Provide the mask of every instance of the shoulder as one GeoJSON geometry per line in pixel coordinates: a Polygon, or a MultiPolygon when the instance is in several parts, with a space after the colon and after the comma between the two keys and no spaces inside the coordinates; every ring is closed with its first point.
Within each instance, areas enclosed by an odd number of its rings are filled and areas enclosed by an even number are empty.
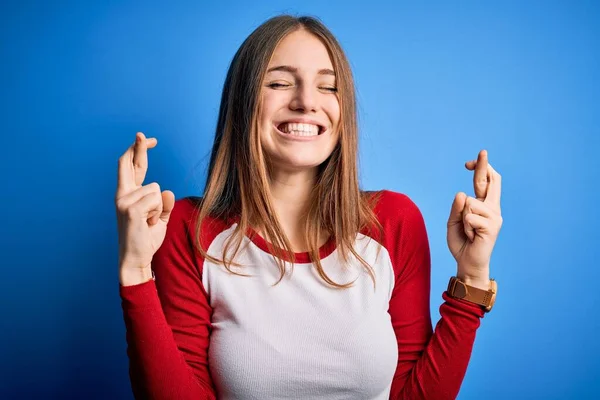
{"type": "Polygon", "coordinates": [[[201,198],[195,197],[185,197],[176,200],[167,225],[167,231],[171,233],[183,234],[188,232],[194,226],[197,221],[197,217],[201,203],[201,198]]]}
{"type": "Polygon", "coordinates": [[[406,194],[387,190],[382,190],[374,192],[368,192],[375,216],[381,227],[381,230],[373,230],[376,240],[380,242],[387,250],[395,254],[402,252],[411,248],[420,247],[428,243],[426,228],[423,216],[417,204],[406,194]]]}
{"type": "Polygon", "coordinates": [[[379,221],[382,225],[386,225],[402,223],[402,221],[412,221],[422,219],[422,214],[416,203],[406,194],[385,189],[373,192],[366,192],[367,195],[371,197],[374,212],[379,221]]]}
{"type": "Polygon", "coordinates": [[[186,240],[189,243],[198,242],[198,234],[200,234],[200,242],[205,250],[218,234],[227,229],[228,225],[227,221],[209,216],[202,221],[201,226],[198,226],[198,220],[202,203],[202,198],[195,196],[188,196],[176,200],[167,225],[167,232],[165,240],[176,241],[186,240]]]}
{"type": "Polygon", "coordinates": [[[202,197],[188,196],[176,200],[170,217],[169,224],[173,220],[180,224],[186,221],[191,221],[194,217],[194,215],[201,205],[202,197]]]}

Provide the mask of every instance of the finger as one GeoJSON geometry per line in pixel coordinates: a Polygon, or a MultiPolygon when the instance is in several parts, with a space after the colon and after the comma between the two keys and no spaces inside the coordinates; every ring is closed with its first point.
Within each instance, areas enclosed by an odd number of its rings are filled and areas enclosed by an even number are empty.
{"type": "Polygon", "coordinates": [[[162,193],[160,196],[160,202],[148,215],[148,225],[151,226],[156,225],[160,219],[160,218],[162,214],[163,210],[162,193]]]}
{"type": "Polygon", "coordinates": [[[465,202],[467,195],[462,192],[458,192],[455,196],[451,209],[450,214],[448,221],[448,226],[451,226],[461,222],[463,218],[463,211],[465,207],[465,202]]]}
{"type": "Polygon", "coordinates": [[[125,195],[135,189],[135,182],[132,165],[133,151],[134,145],[131,145],[122,156],[118,159],[118,166],[117,189],[116,198],[117,200],[125,195]]]}
{"type": "Polygon", "coordinates": [[[138,212],[139,216],[146,219],[149,225],[151,225],[150,222],[154,215],[162,213],[162,198],[160,193],[153,191],[142,198],[136,205],[138,212]]]}
{"type": "Polygon", "coordinates": [[[485,204],[491,205],[499,211],[500,206],[502,178],[500,174],[490,165],[488,165],[489,172],[490,178],[490,182],[487,195],[484,201],[485,204]]]}
{"type": "Polygon", "coordinates": [[[167,224],[169,219],[175,203],[175,198],[174,193],[168,190],[162,191],[163,208],[162,212],[159,218],[167,224]]]}
{"type": "Polygon", "coordinates": [[[471,196],[467,196],[464,209],[462,213],[462,220],[465,234],[471,242],[474,241],[475,235],[474,228],[468,224],[466,217],[469,215],[476,215],[480,216],[484,218],[490,218],[492,213],[485,204],[481,201],[471,196]]]}
{"type": "Polygon", "coordinates": [[[490,218],[493,216],[493,212],[489,208],[487,204],[482,201],[470,196],[468,196],[465,203],[465,208],[464,213],[473,213],[482,216],[486,218],[490,218]]]}
{"type": "Polygon", "coordinates": [[[487,151],[482,149],[479,153],[475,168],[475,172],[473,178],[475,196],[477,199],[484,200],[486,197],[488,186],[488,164],[487,151]]]}
{"type": "Polygon", "coordinates": [[[469,238],[473,242],[476,236],[483,236],[483,234],[490,231],[490,219],[471,213],[466,213],[464,217],[464,221],[465,233],[469,238]]]}
{"type": "Polygon", "coordinates": [[[148,221],[150,226],[157,224],[161,219],[166,225],[170,217],[171,212],[174,207],[175,199],[173,192],[166,190],[161,193],[162,204],[161,202],[160,212],[159,213],[158,208],[154,210],[151,216],[148,221]]]}
{"type": "Polygon", "coordinates": [[[135,174],[135,182],[136,186],[141,186],[145,178],[148,167],[148,162],[147,149],[155,147],[158,141],[154,138],[146,138],[142,132],[138,132],[136,135],[136,141],[134,147],[133,163],[135,174]]]}
{"type": "MultiPolygon", "coordinates": [[[[136,145],[135,141],[118,160],[117,192],[116,197],[118,199],[134,190],[141,185],[136,185],[135,176],[135,170],[133,164],[134,153],[136,145]]],[[[157,139],[153,138],[146,139],[148,149],[157,146],[157,139]]],[[[137,141],[137,134],[136,136],[136,143],[137,141]]]]}
{"type": "Polygon", "coordinates": [[[117,209],[121,214],[125,214],[130,207],[144,197],[149,194],[153,192],[160,193],[160,187],[158,183],[153,182],[132,191],[119,198],[117,202],[117,209]]]}
{"type": "Polygon", "coordinates": [[[145,178],[148,166],[147,145],[145,135],[141,132],[136,133],[136,139],[134,147],[134,151],[133,162],[135,177],[135,186],[141,186],[145,178]]]}
{"type": "Polygon", "coordinates": [[[462,224],[463,230],[468,239],[472,242],[473,242],[475,234],[474,229],[474,228],[469,225],[467,220],[466,218],[469,213],[465,211],[462,215],[462,224]]]}

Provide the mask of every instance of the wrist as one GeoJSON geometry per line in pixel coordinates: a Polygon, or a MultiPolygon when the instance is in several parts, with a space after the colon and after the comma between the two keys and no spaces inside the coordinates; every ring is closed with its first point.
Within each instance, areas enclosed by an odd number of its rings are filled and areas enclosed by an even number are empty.
{"type": "Polygon", "coordinates": [[[474,281],[467,277],[467,282],[457,277],[451,277],[448,284],[447,292],[449,296],[454,298],[459,299],[479,305],[483,307],[485,312],[489,312],[494,305],[497,291],[497,283],[489,278],[487,283],[483,280],[478,280],[474,281]]]}
{"type": "Polygon", "coordinates": [[[476,278],[464,277],[456,276],[462,281],[466,284],[466,285],[481,289],[486,291],[490,289],[490,279],[488,278],[476,278]]]}
{"type": "Polygon", "coordinates": [[[147,282],[155,278],[149,265],[148,267],[142,268],[121,268],[119,272],[119,278],[121,286],[131,286],[141,284],[147,282]]]}
{"type": "Polygon", "coordinates": [[[466,284],[483,290],[489,290],[490,286],[490,282],[489,265],[487,265],[483,268],[479,267],[468,266],[463,264],[459,264],[457,270],[456,277],[462,281],[466,284]]]}

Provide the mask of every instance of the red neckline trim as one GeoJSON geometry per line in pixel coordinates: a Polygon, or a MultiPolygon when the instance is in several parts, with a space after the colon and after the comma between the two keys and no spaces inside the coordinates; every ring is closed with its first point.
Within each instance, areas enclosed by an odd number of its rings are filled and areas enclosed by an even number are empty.
{"type": "MultiPolygon", "coordinates": [[[[265,252],[272,255],[272,250],[273,246],[269,243],[257,232],[253,228],[249,227],[247,230],[246,235],[255,245],[265,252]]],[[[322,259],[332,254],[336,247],[336,242],[334,237],[330,236],[326,243],[319,248],[319,258],[322,259]]],[[[294,255],[296,263],[311,263],[310,254],[309,252],[295,252],[294,255]]],[[[286,261],[291,262],[287,253],[288,252],[283,252],[283,259],[286,261]]]]}

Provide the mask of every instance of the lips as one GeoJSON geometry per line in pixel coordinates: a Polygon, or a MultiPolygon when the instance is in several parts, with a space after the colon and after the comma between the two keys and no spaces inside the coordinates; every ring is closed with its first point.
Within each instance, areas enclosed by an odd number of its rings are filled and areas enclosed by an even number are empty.
{"type": "Polygon", "coordinates": [[[295,133],[288,133],[281,131],[274,123],[273,127],[277,134],[287,141],[296,142],[309,142],[316,141],[320,140],[327,131],[326,129],[323,133],[313,134],[302,134],[297,132],[295,133]]]}
{"type": "Polygon", "coordinates": [[[303,119],[292,119],[276,123],[276,128],[281,132],[287,134],[291,131],[310,133],[312,132],[314,136],[314,129],[310,126],[316,126],[318,129],[317,135],[321,135],[326,131],[326,127],[322,124],[317,121],[313,120],[303,119]]]}

